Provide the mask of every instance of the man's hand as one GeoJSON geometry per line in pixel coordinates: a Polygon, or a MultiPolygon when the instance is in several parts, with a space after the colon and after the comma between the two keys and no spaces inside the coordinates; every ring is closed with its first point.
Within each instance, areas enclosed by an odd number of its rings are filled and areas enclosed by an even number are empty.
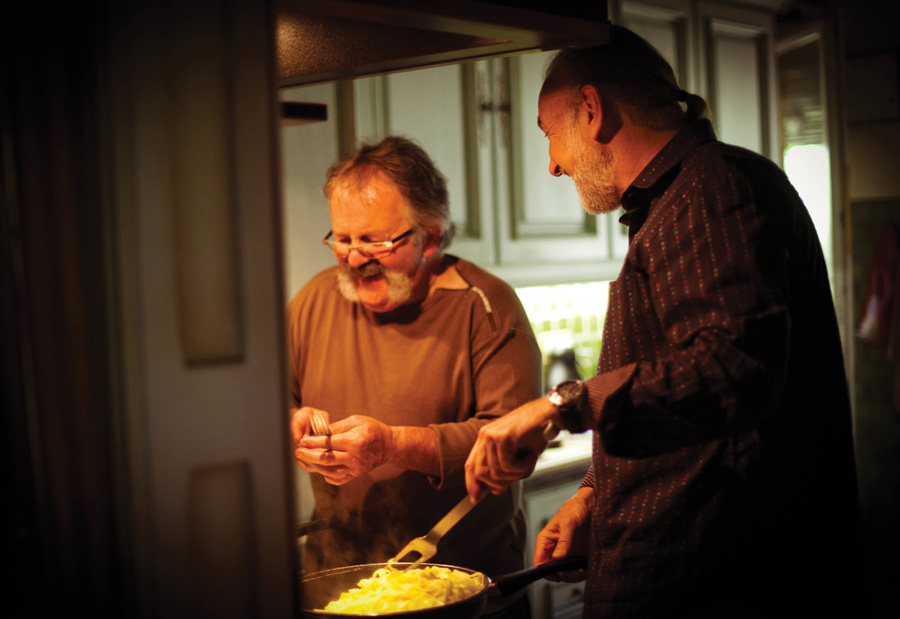
{"type": "Polygon", "coordinates": [[[307,437],[314,435],[311,425],[311,417],[314,411],[321,413],[328,422],[329,416],[328,412],[306,406],[301,408],[291,408],[291,429],[295,447],[294,456],[297,463],[302,469],[312,473],[316,471],[312,468],[315,466],[314,462],[318,460],[322,454],[313,454],[308,450],[304,450],[299,448],[301,442],[307,437]]]}
{"type": "Polygon", "coordinates": [[[473,501],[477,502],[489,491],[498,495],[514,482],[530,474],[540,454],[546,446],[547,442],[543,435],[543,424],[555,416],[556,408],[545,398],[540,398],[524,405],[481,427],[478,436],[465,464],[467,490],[473,501]]]}
{"type": "Polygon", "coordinates": [[[332,436],[313,436],[308,428],[308,411],[306,421],[302,416],[306,409],[300,409],[292,421],[292,427],[296,443],[295,458],[302,469],[308,472],[321,474],[327,482],[336,485],[341,485],[374,468],[391,460],[393,452],[393,436],[391,427],[373,418],[359,415],[355,415],[330,425],[332,436]],[[298,429],[302,431],[305,426],[306,432],[298,438],[298,429]]]}
{"type": "MultiPolygon", "coordinates": [[[[307,406],[300,408],[291,408],[291,430],[295,445],[302,439],[307,436],[313,434],[311,427],[310,418],[315,409],[307,406]]],[[[318,411],[324,414],[327,421],[328,419],[328,413],[324,411],[318,411]]]]}
{"type": "MultiPolygon", "coordinates": [[[[538,535],[535,542],[535,552],[532,564],[538,565],[553,559],[558,559],[568,556],[588,553],[590,528],[590,516],[594,493],[593,488],[581,487],[571,499],[564,503],[538,535]]],[[[567,572],[557,576],[547,577],[548,580],[571,582],[578,582],[586,578],[583,569],[576,572],[567,572]]]]}

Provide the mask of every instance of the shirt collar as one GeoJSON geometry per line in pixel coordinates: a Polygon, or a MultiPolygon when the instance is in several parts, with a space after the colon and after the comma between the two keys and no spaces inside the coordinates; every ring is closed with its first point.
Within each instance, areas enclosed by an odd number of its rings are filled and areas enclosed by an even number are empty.
{"type": "Polygon", "coordinates": [[[629,226],[629,238],[638,230],[646,218],[653,198],[661,193],[674,177],[672,173],[688,155],[701,144],[717,139],[709,119],[700,119],[691,123],[674,136],[639,174],[623,194],[621,202],[625,212],[619,219],[620,223],[629,226]]]}

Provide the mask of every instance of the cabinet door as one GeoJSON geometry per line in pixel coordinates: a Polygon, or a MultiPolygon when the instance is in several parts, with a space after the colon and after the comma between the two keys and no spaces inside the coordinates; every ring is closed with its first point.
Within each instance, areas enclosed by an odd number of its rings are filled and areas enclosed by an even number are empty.
{"type": "Polygon", "coordinates": [[[457,235],[449,251],[483,265],[494,262],[493,225],[489,204],[483,203],[485,170],[489,145],[478,139],[477,127],[484,122],[479,117],[475,93],[476,63],[465,63],[355,80],[354,89],[356,134],[360,141],[373,141],[389,135],[400,135],[414,140],[425,149],[447,179],[452,218],[457,227],[457,235]]]}
{"type": "Polygon", "coordinates": [[[697,88],[696,53],[692,43],[697,35],[691,7],[691,0],[649,0],[645,2],[622,1],[618,7],[613,21],[630,29],[652,44],[672,66],[681,87],[692,92],[697,88]]]}
{"type": "Polygon", "coordinates": [[[705,67],[702,76],[701,90],[708,100],[719,140],[742,146],[778,161],[778,131],[773,112],[776,108],[773,35],[775,22],[771,13],[703,2],[697,5],[701,21],[701,65],[705,67]]]}
{"type": "Polygon", "coordinates": [[[569,178],[556,178],[549,174],[548,142],[537,126],[537,104],[545,67],[552,57],[552,52],[521,55],[510,60],[495,61],[504,65],[505,71],[496,71],[500,75],[508,75],[508,87],[502,80],[496,85],[500,89],[509,91],[508,97],[511,123],[499,125],[495,140],[497,144],[497,192],[499,204],[508,206],[498,223],[500,234],[500,260],[503,265],[553,265],[602,261],[609,259],[608,218],[585,214],[573,183],[569,178]]]}
{"type": "MultiPolygon", "coordinates": [[[[533,619],[559,619],[563,617],[580,617],[584,591],[584,583],[556,583],[545,580],[540,580],[529,587],[533,619]]],[[[528,530],[526,553],[526,561],[529,566],[534,553],[534,541],[537,535],[549,521],[563,503],[574,496],[583,480],[579,478],[544,489],[525,493],[524,500],[528,530]]]]}

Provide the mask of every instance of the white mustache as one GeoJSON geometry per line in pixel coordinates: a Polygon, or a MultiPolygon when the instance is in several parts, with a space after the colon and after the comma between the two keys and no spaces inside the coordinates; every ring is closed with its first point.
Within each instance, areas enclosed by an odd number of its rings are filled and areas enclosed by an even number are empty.
{"type": "Polygon", "coordinates": [[[385,269],[381,264],[376,261],[371,261],[359,267],[353,267],[349,265],[345,265],[347,273],[354,278],[366,278],[383,274],[385,269]]]}

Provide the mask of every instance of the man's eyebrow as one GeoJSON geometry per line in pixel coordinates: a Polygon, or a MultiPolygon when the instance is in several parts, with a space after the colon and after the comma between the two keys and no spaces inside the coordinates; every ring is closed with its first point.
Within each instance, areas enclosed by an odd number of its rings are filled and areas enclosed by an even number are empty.
{"type": "Polygon", "coordinates": [[[540,129],[546,134],[546,129],[540,117],[538,116],[537,120],[537,124],[540,129]]]}

